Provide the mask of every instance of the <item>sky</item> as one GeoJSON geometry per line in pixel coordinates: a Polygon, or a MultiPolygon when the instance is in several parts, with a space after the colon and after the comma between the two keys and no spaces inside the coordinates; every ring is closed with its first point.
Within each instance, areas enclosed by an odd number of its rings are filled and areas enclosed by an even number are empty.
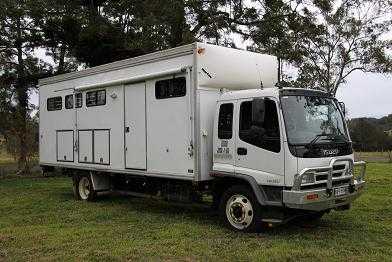
{"type": "Polygon", "coordinates": [[[341,101],[345,103],[348,113],[348,118],[367,117],[374,117],[379,118],[392,113],[392,74],[388,75],[385,75],[373,73],[365,73],[358,71],[353,73],[349,77],[346,84],[343,85],[338,89],[336,97],[341,101]]]}

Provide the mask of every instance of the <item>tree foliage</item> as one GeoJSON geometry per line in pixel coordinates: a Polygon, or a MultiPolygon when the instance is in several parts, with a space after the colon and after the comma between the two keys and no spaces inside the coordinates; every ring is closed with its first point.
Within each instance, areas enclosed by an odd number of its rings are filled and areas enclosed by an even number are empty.
{"type": "Polygon", "coordinates": [[[387,0],[374,1],[362,0],[320,0],[310,1],[272,0],[265,3],[261,8],[264,14],[250,29],[248,36],[254,41],[254,49],[274,54],[295,66],[298,70],[298,75],[293,84],[298,87],[320,89],[335,95],[337,90],[350,74],[355,71],[387,73],[392,71],[392,61],[388,51],[391,47],[391,40],[385,38],[386,33],[390,32],[392,28],[391,11],[392,3],[387,0]]]}
{"type": "Polygon", "coordinates": [[[7,137],[13,135],[19,139],[15,145],[19,154],[19,167],[26,172],[29,169],[28,164],[28,123],[30,116],[29,91],[36,86],[38,78],[43,75],[45,65],[41,63],[34,56],[33,52],[35,48],[41,45],[42,34],[39,29],[37,21],[43,18],[40,7],[45,3],[38,1],[17,1],[5,0],[0,3],[0,54],[1,60],[0,69],[1,75],[0,96],[2,100],[1,113],[5,121],[0,124],[3,135],[7,137]]]}
{"type": "Polygon", "coordinates": [[[392,114],[387,117],[384,117],[380,119],[370,118],[361,118],[353,119],[349,121],[349,127],[352,141],[355,143],[353,145],[355,150],[360,151],[392,151],[392,136],[388,135],[385,131],[392,130],[392,114]]]}

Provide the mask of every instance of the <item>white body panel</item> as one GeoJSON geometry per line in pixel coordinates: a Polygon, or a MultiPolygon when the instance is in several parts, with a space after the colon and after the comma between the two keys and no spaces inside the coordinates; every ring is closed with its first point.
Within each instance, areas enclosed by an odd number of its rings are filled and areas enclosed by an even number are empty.
{"type": "Polygon", "coordinates": [[[93,163],[93,131],[91,130],[78,130],[78,151],[78,163],[93,163]]]}
{"type": "Polygon", "coordinates": [[[56,138],[57,144],[56,142],[57,148],[57,161],[62,162],[73,162],[74,160],[74,131],[72,130],[63,130],[57,132],[57,140],[56,138]]]}
{"type": "Polygon", "coordinates": [[[104,165],[108,165],[110,162],[110,130],[94,130],[93,133],[93,151],[94,155],[93,160],[94,163],[104,165]]]}
{"type": "Polygon", "coordinates": [[[109,64],[81,71],[40,80],[40,164],[46,165],[135,174],[200,181],[211,179],[209,175],[213,165],[213,126],[217,100],[222,99],[221,90],[230,90],[260,88],[261,84],[265,87],[273,87],[277,81],[277,61],[276,57],[204,44],[197,43],[109,64]],[[182,77],[186,77],[186,92],[185,96],[163,99],[156,99],[155,83],[160,80],[182,77]],[[106,103],[101,106],[86,107],[86,93],[96,90],[106,90],[106,103]],[[81,91],[83,98],[82,108],[64,109],[64,100],[66,95],[71,95],[81,91]],[[61,96],[63,105],[62,109],[57,111],[47,111],[47,98],[61,96]],[[73,131],[61,136],[60,143],[57,132],[66,130],[73,131]],[[56,139],[60,148],[56,148],[56,139]]]}
{"type": "Polygon", "coordinates": [[[146,85],[144,82],[124,86],[124,90],[125,94],[124,98],[125,114],[125,168],[146,170],[147,156],[146,148],[147,150],[146,127],[146,85]]]}
{"type": "Polygon", "coordinates": [[[155,173],[161,173],[169,175],[176,175],[178,176],[189,175],[193,177],[193,173],[187,170],[194,170],[194,165],[193,158],[189,156],[188,151],[192,138],[191,136],[190,103],[190,85],[187,85],[187,91],[185,96],[166,99],[156,99],[155,94],[155,81],[173,78],[171,76],[147,81],[147,127],[148,129],[147,133],[148,171],[155,173]]]}

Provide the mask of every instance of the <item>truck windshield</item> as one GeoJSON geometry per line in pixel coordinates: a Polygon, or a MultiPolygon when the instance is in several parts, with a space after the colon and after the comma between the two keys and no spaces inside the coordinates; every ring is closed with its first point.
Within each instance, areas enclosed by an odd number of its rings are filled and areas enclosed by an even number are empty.
{"type": "Polygon", "coordinates": [[[345,127],[343,117],[339,110],[337,102],[333,98],[314,96],[291,96],[283,96],[281,99],[282,106],[288,139],[288,142],[293,145],[310,145],[327,141],[340,142],[347,142],[348,138],[345,127]]]}

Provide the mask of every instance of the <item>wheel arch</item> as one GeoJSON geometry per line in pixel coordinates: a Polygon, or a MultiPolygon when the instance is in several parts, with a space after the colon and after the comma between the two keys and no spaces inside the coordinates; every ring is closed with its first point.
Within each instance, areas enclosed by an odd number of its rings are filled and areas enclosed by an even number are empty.
{"type": "Polygon", "coordinates": [[[234,185],[245,185],[251,188],[256,198],[260,205],[264,206],[268,205],[267,200],[265,194],[260,186],[259,186],[254,178],[250,176],[242,174],[237,174],[222,172],[214,172],[209,175],[215,178],[213,184],[213,191],[214,195],[220,199],[225,191],[230,187],[234,185]]]}
{"type": "Polygon", "coordinates": [[[107,191],[111,189],[111,179],[110,175],[93,171],[84,170],[78,169],[66,169],[67,175],[72,177],[74,184],[82,177],[89,177],[91,180],[93,188],[96,192],[105,191],[107,191]]]}

